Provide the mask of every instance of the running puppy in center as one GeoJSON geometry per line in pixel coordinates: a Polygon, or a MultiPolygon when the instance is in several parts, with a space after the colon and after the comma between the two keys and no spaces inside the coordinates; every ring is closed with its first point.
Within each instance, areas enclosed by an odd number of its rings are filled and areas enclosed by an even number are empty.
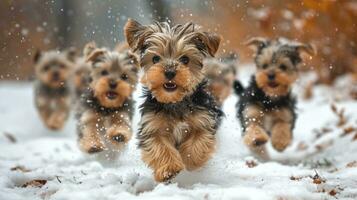
{"type": "Polygon", "coordinates": [[[262,38],[252,38],[246,45],[254,47],[256,52],[255,61],[257,68],[256,74],[252,76],[249,86],[244,90],[238,81],[235,84],[235,91],[241,97],[237,105],[238,111],[238,117],[243,128],[243,141],[251,150],[255,151],[259,154],[265,152],[259,152],[260,147],[263,147],[266,142],[271,138],[272,146],[278,151],[282,151],[291,143],[296,117],[295,109],[296,99],[291,93],[292,85],[297,78],[298,67],[302,62],[301,53],[314,54],[314,50],[311,45],[299,43],[281,39],[273,40],[269,40],[262,38]]]}
{"type": "Polygon", "coordinates": [[[171,26],[167,23],[157,23],[145,26],[133,20],[129,19],[124,28],[126,39],[133,52],[138,54],[140,58],[139,63],[144,72],[140,82],[144,85],[144,94],[145,100],[141,107],[141,120],[138,138],[143,160],[154,170],[154,176],[156,181],[162,182],[170,180],[183,169],[194,170],[203,166],[212,157],[216,143],[215,134],[223,112],[217,106],[212,96],[207,93],[203,70],[203,59],[207,57],[213,57],[219,47],[220,39],[217,35],[203,31],[196,25],[192,23],[181,25],[171,26]]]}

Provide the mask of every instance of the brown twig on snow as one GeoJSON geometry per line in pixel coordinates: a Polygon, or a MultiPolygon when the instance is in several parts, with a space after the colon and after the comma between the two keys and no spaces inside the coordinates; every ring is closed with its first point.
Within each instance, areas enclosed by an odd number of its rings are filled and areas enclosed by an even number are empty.
{"type": "Polygon", "coordinates": [[[14,167],[13,167],[9,170],[14,171],[29,172],[32,170],[27,169],[23,166],[16,166],[14,167]]]}
{"type": "Polygon", "coordinates": [[[350,168],[357,167],[357,161],[351,161],[353,162],[349,162],[346,166],[348,168],[350,168]]]}
{"type": "Polygon", "coordinates": [[[355,131],[357,131],[357,129],[351,126],[347,127],[343,129],[343,134],[342,132],[341,137],[343,137],[348,135],[355,131]]]}
{"type": "Polygon", "coordinates": [[[252,168],[257,166],[259,164],[257,163],[253,160],[248,160],[244,163],[249,167],[247,168],[252,168]]]}
{"type": "Polygon", "coordinates": [[[313,183],[315,184],[319,184],[324,183],[327,181],[321,177],[315,169],[315,175],[314,176],[310,176],[311,179],[313,179],[313,183]]]}
{"type": "Polygon", "coordinates": [[[35,179],[36,180],[32,180],[28,182],[27,182],[20,187],[38,187],[40,188],[47,183],[47,180],[35,179]]]}
{"type": "Polygon", "coordinates": [[[327,127],[323,127],[320,129],[315,129],[312,131],[316,134],[315,139],[317,139],[326,134],[332,132],[332,129],[327,127]]]}
{"type": "Polygon", "coordinates": [[[3,133],[8,140],[12,143],[16,143],[17,141],[17,139],[11,134],[7,132],[5,132],[3,133]]]}
{"type": "Polygon", "coordinates": [[[340,127],[346,124],[347,120],[346,116],[345,115],[345,108],[338,109],[335,104],[331,104],[331,109],[336,116],[337,114],[338,120],[337,126],[340,127]]]}

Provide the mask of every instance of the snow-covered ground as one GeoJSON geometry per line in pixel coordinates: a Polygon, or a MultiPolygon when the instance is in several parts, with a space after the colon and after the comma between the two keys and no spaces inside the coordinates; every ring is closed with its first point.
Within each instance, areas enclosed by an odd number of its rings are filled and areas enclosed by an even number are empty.
{"type": "MultiPolygon", "coordinates": [[[[75,123],[73,116],[62,131],[56,132],[47,130],[41,122],[34,107],[32,85],[27,83],[0,82],[0,200],[41,199],[126,199],[266,199],[357,199],[357,140],[352,139],[357,136],[357,104],[355,100],[345,98],[350,81],[344,77],[333,89],[323,86],[314,87],[312,100],[303,100],[299,94],[298,118],[294,134],[294,142],[284,153],[277,153],[268,145],[272,161],[260,161],[252,157],[241,141],[241,130],[235,115],[236,95],[231,95],[223,106],[226,116],[217,134],[218,142],[217,152],[203,169],[193,172],[182,172],[169,184],[158,184],[154,182],[150,169],[141,161],[136,139],[132,139],[123,153],[116,159],[108,160],[105,155],[93,156],[84,155],[79,151],[76,142],[75,123]],[[338,111],[344,108],[347,122],[340,127],[336,126],[340,118],[330,109],[334,101],[338,111]],[[23,185],[33,180],[47,180],[42,187],[23,185]],[[15,138],[17,142],[10,142],[9,135],[15,138]],[[345,132],[346,136],[340,136],[345,132]]],[[[238,74],[246,84],[253,69],[248,67],[238,74]]],[[[306,75],[296,84],[295,93],[303,93],[302,87],[310,77],[306,75]]],[[[139,115],[137,111],[134,117],[134,131],[138,128],[139,115]]],[[[139,105],[140,86],[134,95],[139,105]]]]}

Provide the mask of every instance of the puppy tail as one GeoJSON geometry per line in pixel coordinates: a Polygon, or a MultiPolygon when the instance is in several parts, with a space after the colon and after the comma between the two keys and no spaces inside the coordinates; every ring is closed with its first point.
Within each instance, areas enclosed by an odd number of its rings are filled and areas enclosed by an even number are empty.
{"type": "Polygon", "coordinates": [[[233,84],[233,88],[235,93],[239,96],[243,93],[244,89],[244,88],[240,81],[236,80],[235,80],[233,84]]]}

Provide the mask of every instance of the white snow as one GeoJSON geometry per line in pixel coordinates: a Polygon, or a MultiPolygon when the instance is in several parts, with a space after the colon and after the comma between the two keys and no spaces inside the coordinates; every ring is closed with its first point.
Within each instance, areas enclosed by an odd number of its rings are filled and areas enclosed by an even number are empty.
{"type": "MultiPolygon", "coordinates": [[[[343,129],[357,124],[357,101],[345,97],[350,83],[348,77],[340,80],[334,89],[324,86],[315,87],[313,99],[306,101],[299,96],[298,109],[298,119],[294,133],[294,142],[284,153],[277,153],[268,145],[272,161],[265,162],[253,157],[241,142],[241,130],[235,115],[236,95],[231,95],[224,105],[226,116],[217,134],[218,146],[216,154],[203,169],[193,172],[182,171],[170,184],[157,184],[153,179],[151,170],[141,161],[136,138],[132,139],[126,149],[116,159],[108,160],[105,155],[90,156],[82,154],[78,149],[76,142],[75,122],[73,116],[62,131],[56,132],[47,130],[41,122],[34,107],[32,85],[27,83],[1,82],[0,87],[0,200],[40,199],[143,199],[297,199],[357,199],[357,167],[346,167],[347,164],[357,160],[357,141],[351,141],[356,131],[342,138],[343,129]],[[344,108],[348,121],[343,127],[336,127],[338,119],[329,106],[335,99],[339,100],[335,104],[338,109],[344,108]],[[42,187],[20,187],[25,183],[35,179],[48,180],[42,187]],[[331,130],[316,139],[316,131],[323,127],[331,130]],[[320,184],[313,184],[313,178],[317,174],[324,181],[320,184]],[[17,139],[16,143],[11,143],[4,133],[11,134],[17,139]],[[10,169],[17,166],[21,166],[31,171],[25,172],[10,169]],[[316,145],[326,147],[321,151],[316,150],[316,145]],[[248,167],[247,163],[256,163],[255,167],[248,167]],[[334,196],[329,194],[332,190],[338,193],[334,196]],[[308,148],[301,148],[303,142],[308,148]]],[[[246,84],[254,68],[248,66],[239,72],[240,79],[246,84]]],[[[303,77],[296,84],[295,93],[301,93],[305,82],[303,77]]],[[[136,112],[133,124],[136,131],[140,115],[136,112]]],[[[139,106],[141,90],[139,86],[135,94],[139,106]]]]}

